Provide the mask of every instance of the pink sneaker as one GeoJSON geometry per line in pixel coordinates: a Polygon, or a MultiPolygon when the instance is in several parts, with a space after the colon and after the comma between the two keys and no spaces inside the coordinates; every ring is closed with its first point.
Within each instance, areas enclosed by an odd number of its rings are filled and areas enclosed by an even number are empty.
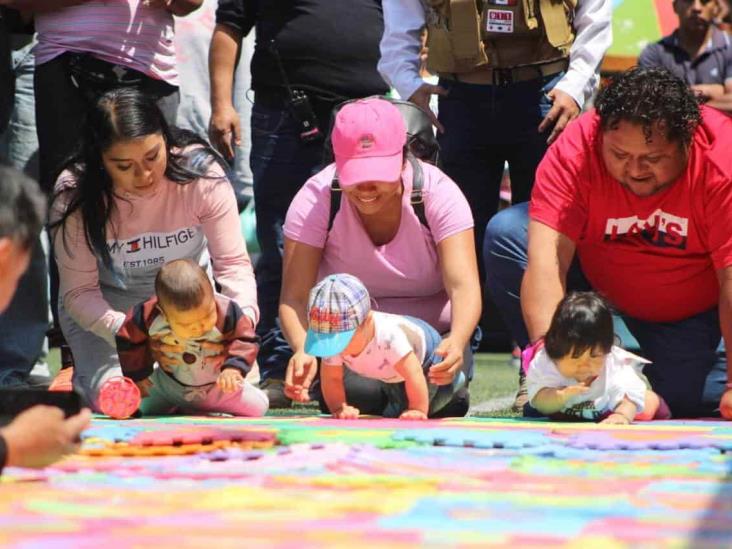
{"type": "Polygon", "coordinates": [[[138,410],[141,402],[141,396],[140,391],[136,384],[130,378],[119,376],[108,379],[102,386],[99,392],[98,402],[99,408],[104,414],[116,419],[124,419],[128,418],[138,410]]]}

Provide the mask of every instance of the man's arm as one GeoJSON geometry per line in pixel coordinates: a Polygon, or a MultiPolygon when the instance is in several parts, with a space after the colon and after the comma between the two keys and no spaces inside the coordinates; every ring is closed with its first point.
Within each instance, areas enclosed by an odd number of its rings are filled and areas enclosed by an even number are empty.
{"type": "Polygon", "coordinates": [[[612,0],[579,0],[574,17],[575,39],[570,51],[569,68],[566,75],[562,78],[555,88],[564,92],[571,96],[581,108],[594,91],[598,78],[598,70],[604,56],[612,41],[612,0]]]}
{"type": "Polygon", "coordinates": [[[403,99],[409,99],[424,82],[419,74],[421,42],[420,34],[426,22],[425,8],[420,0],[383,0],[384,31],[380,45],[381,56],[378,65],[378,69],[385,81],[395,88],[403,99]]]}
{"type": "Polygon", "coordinates": [[[724,112],[728,114],[732,114],[732,78],[726,80],[725,84],[721,92],[717,94],[710,94],[710,99],[706,104],[709,106],[724,112]]]}
{"type": "Polygon", "coordinates": [[[586,100],[592,95],[597,83],[599,66],[605,53],[612,42],[612,29],[611,25],[612,7],[611,0],[580,0],[574,14],[575,40],[570,51],[569,67],[565,75],[547,95],[552,101],[552,107],[539,126],[540,133],[552,129],[546,143],[552,144],[570,121],[578,116],[586,100]]]}
{"type": "Polygon", "coordinates": [[[538,221],[530,220],[528,228],[528,262],[521,286],[521,306],[530,341],[533,342],[544,336],[548,329],[555,310],[566,291],[566,277],[575,252],[575,243],[565,235],[538,221]]]}
{"type": "MultiPolygon", "coordinates": [[[[732,349],[732,267],[726,267],[717,271],[720,288],[720,294],[718,307],[719,313],[720,326],[726,349],[732,349]]],[[[732,390],[729,384],[732,379],[732,352],[727,352],[726,356],[727,364],[727,376],[728,388],[723,395],[720,404],[720,411],[724,419],[732,419],[732,390]]]]}
{"type": "Polygon", "coordinates": [[[234,74],[241,46],[242,35],[238,30],[222,24],[217,24],[212,37],[209,55],[209,66],[211,90],[210,95],[212,113],[209,126],[209,133],[212,144],[226,157],[230,159],[234,157],[235,146],[241,143],[241,134],[240,119],[233,103],[233,90],[234,74]]]}

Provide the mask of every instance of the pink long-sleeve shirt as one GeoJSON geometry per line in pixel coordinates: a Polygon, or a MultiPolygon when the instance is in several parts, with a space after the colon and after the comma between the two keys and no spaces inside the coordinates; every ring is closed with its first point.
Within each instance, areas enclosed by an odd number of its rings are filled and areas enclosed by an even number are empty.
{"type": "MultiPolygon", "coordinates": [[[[58,264],[60,280],[59,299],[67,313],[83,328],[92,332],[113,344],[114,335],[124,321],[126,311],[114,310],[105,297],[105,291],[128,292],[135,296],[153,296],[155,275],[164,263],[181,258],[192,258],[209,271],[213,262],[213,276],[220,285],[222,294],[236,301],[255,324],[258,318],[255,280],[252,267],[241,232],[235,197],[231,186],[219,166],[214,166],[209,172],[214,178],[202,178],[183,185],[164,179],[152,194],[142,197],[129,194],[115,198],[115,211],[107,225],[107,244],[115,270],[107,269],[87,245],[79,211],[75,212],[65,223],[66,243],[63,229],[58,230],[54,237],[54,248],[58,264]]],[[[71,172],[63,172],[56,185],[57,190],[68,189],[76,184],[71,172]]],[[[52,213],[53,219],[58,219],[67,202],[63,199],[57,200],[52,213]]]]}

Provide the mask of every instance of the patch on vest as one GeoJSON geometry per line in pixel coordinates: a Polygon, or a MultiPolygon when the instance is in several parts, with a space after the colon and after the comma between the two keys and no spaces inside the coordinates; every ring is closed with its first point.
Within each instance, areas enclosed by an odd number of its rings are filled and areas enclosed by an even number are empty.
{"type": "Polygon", "coordinates": [[[514,33],[514,12],[507,10],[489,9],[487,15],[487,32],[506,33],[514,33]]]}

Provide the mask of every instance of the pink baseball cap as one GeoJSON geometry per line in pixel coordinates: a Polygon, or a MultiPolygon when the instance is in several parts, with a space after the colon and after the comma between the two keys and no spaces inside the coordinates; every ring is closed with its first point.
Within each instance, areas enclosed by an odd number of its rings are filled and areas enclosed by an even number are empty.
{"type": "Polygon", "coordinates": [[[342,107],[337,114],[331,138],[339,182],[343,188],[368,181],[391,182],[398,180],[402,171],[403,159],[403,149],[407,140],[406,127],[402,116],[398,109],[388,101],[378,98],[370,98],[349,103],[342,107]]]}

